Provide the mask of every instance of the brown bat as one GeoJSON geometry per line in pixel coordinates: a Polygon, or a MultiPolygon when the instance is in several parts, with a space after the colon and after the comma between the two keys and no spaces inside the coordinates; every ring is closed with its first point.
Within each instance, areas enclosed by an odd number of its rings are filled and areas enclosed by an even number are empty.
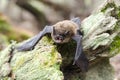
{"type": "Polygon", "coordinates": [[[82,35],[80,31],[80,20],[77,16],[77,18],[74,18],[70,20],[66,20],[62,21],[59,22],[54,25],[50,26],[45,26],[45,28],[37,35],[28,40],[27,42],[22,45],[17,47],[17,50],[20,51],[26,51],[34,49],[34,47],[45,34],[51,34],[51,36],[54,42],[60,44],[69,42],[72,38],[74,40],[78,43],[77,44],[76,52],[74,60],[73,65],[75,64],[79,67],[80,67],[82,71],[87,71],[89,62],[88,61],[88,60],[83,52],[82,45],[81,40],[82,42],[82,35]]]}

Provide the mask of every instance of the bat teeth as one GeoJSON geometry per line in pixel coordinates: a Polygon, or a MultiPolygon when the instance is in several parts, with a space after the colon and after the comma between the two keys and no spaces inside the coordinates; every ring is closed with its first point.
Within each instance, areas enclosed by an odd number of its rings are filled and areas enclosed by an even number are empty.
{"type": "Polygon", "coordinates": [[[54,39],[61,41],[63,41],[64,38],[62,36],[58,36],[54,39]]]}

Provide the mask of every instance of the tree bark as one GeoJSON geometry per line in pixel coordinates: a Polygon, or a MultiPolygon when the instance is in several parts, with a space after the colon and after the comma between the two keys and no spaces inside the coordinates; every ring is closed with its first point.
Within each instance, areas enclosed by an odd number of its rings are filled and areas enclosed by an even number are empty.
{"type": "MultiPolygon", "coordinates": [[[[4,79],[7,77],[12,78],[18,80],[23,80],[21,79],[30,80],[34,80],[32,79],[39,80],[87,80],[113,80],[113,74],[111,66],[109,65],[109,61],[108,61],[110,57],[115,55],[115,54],[119,53],[120,49],[120,35],[119,37],[120,29],[120,7],[116,5],[116,3],[112,0],[106,0],[101,6],[88,17],[83,20],[81,24],[81,29],[84,34],[83,39],[83,48],[90,62],[90,64],[88,72],[84,73],[82,73],[78,67],[72,65],[74,53],[75,53],[75,48],[76,44],[72,41],[69,43],[61,45],[54,45],[52,40],[47,37],[43,37],[37,45],[36,45],[34,50],[25,52],[19,52],[16,50],[12,53],[13,55],[9,64],[10,64],[11,70],[11,75],[7,74],[5,76],[2,72],[7,71],[2,68],[5,66],[1,66],[1,65],[5,64],[6,61],[0,61],[0,63],[4,63],[0,65],[0,78],[4,79]],[[60,69],[61,66],[61,71],[60,69]]],[[[9,58],[3,55],[2,53],[6,53],[6,51],[2,51],[0,57],[0,59],[7,59],[9,62],[9,58]]],[[[6,55],[10,55],[9,51],[10,47],[9,47],[7,48],[6,49],[8,54],[6,55]]],[[[21,44],[12,44],[11,48],[12,47],[13,47],[21,44]]]]}

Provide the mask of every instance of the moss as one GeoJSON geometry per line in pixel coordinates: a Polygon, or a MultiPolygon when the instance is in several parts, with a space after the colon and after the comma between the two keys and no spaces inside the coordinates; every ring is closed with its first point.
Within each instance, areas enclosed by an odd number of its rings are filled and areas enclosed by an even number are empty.
{"type": "Polygon", "coordinates": [[[110,52],[113,56],[114,55],[120,52],[120,36],[119,35],[115,37],[113,42],[111,43],[110,48],[110,52]]]}
{"type": "Polygon", "coordinates": [[[16,76],[15,79],[20,80],[24,80],[22,79],[27,80],[61,80],[63,79],[63,75],[61,71],[60,70],[61,58],[57,55],[59,54],[56,49],[56,47],[57,46],[53,45],[53,41],[47,37],[43,37],[40,41],[35,47],[32,51],[22,52],[17,52],[17,50],[16,50],[14,55],[11,61],[12,71],[13,69],[13,74],[17,75],[16,76]]]}
{"type": "MultiPolygon", "coordinates": [[[[16,50],[12,53],[14,53],[10,63],[11,67],[13,73],[11,74],[15,75],[15,79],[18,80],[24,80],[22,79],[27,80],[63,80],[63,75],[61,71],[60,72],[61,57],[57,55],[59,54],[56,49],[56,47],[53,43],[52,39],[51,39],[47,37],[43,37],[40,41],[36,46],[34,49],[35,50],[24,52],[19,52],[16,50]]],[[[9,46],[4,50],[0,52],[0,58],[2,58],[0,62],[1,62],[1,63],[0,67],[1,66],[4,64],[4,60],[5,62],[9,61],[10,50],[13,45],[14,44],[15,47],[16,43],[15,45],[14,43],[9,46]]],[[[9,75],[7,75],[3,77],[0,77],[0,79],[5,80],[11,79],[7,76],[9,75]]],[[[8,68],[5,68],[5,72],[6,70],[8,68]]],[[[0,69],[1,71],[1,67],[0,69]]],[[[9,73],[8,71],[7,73],[9,73]]],[[[3,71],[4,73],[4,70],[3,71]]]]}
{"type": "Polygon", "coordinates": [[[114,2],[112,3],[107,3],[107,5],[102,8],[101,11],[101,12],[105,12],[108,8],[112,8],[116,7],[115,3],[114,2]]]}
{"type": "Polygon", "coordinates": [[[106,7],[105,5],[104,8],[100,9],[102,10],[100,11],[105,13],[107,10],[107,9],[111,8],[115,8],[114,9],[111,13],[111,16],[115,17],[116,19],[120,19],[120,7],[117,7],[115,3],[114,2],[110,3],[107,3],[106,7]]]}
{"type": "MultiPolygon", "coordinates": [[[[115,9],[112,11],[111,12],[111,16],[116,18],[118,21],[116,23],[115,27],[112,32],[115,32],[119,30],[120,26],[120,7],[116,6],[117,5],[113,2],[111,3],[107,3],[106,7],[105,5],[104,8],[101,9],[101,12],[105,12],[104,13],[108,10],[106,9],[113,8],[115,9]]],[[[109,50],[110,48],[110,56],[114,56],[116,54],[120,52],[120,37],[118,34],[114,39],[112,43],[111,44],[109,50]]]]}
{"type": "Polygon", "coordinates": [[[118,8],[118,16],[120,20],[120,5],[118,8]]]}

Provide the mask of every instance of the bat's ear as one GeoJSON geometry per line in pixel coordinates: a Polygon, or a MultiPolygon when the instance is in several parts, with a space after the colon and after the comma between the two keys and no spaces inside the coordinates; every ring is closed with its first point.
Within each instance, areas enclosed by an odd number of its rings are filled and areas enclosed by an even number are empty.
{"type": "Polygon", "coordinates": [[[53,28],[53,33],[55,36],[56,33],[54,25],[53,28]]]}
{"type": "Polygon", "coordinates": [[[72,21],[79,25],[80,27],[81,21],[79,17],[75,17],[77,18],[72,18],[71,21],[72,21]]]}

